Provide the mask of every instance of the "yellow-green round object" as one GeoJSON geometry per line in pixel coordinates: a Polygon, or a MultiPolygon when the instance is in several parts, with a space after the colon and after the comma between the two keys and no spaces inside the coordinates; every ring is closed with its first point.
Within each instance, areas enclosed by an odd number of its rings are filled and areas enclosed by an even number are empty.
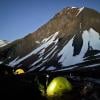
{"type": "Polygon", "coordinates": [[[72,90],[72,86],[71,83],[66,79],[68,78],[61,77],[57,77],[53,79],[48,86],[46,92],[47,92],[47,96],[61,96],[64,92],[68,92],[72,90]]]}
{"type": "Polygon", "coordinates": [[[18,74],[17,75],[25,73],[23,69],[20,68],[18,69],[14,72],[14,74],[18,74]]]}

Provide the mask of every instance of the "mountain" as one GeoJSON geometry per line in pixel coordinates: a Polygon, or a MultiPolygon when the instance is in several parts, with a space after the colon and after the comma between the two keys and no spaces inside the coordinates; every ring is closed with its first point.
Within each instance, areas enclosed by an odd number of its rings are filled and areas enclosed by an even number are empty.
{"type": "MultiPolygon", "coordinates": [[[[5,46],[9,43],[7,40],[0,40],[0,48],[1,48],[5,46]]],[[[2,63],[1,61],[0,64],[2,63]]]]}
{"type": "Polygon", "coordinates": [[[1,48],[0,49],[0,62],[11,67],[18,68],[22,68],[26,71],[37,71],[61,71],[70,69],[85,68],[95,68],[100,66],[100,27],[99,29],[100,23],[100,13],[92,9],[83,7],[82,8],[72,7],[67,7],[62,10],[56,14],[53,18],[41,27],[36,31],[27,35],[24,38],[16,40],[13,42],[1,48]]]}
{"type": "Polygon", "coordinates": [[[8,44],[8,41],[6,40],[0,40],[0,47],[2,47],[8,44]]]}

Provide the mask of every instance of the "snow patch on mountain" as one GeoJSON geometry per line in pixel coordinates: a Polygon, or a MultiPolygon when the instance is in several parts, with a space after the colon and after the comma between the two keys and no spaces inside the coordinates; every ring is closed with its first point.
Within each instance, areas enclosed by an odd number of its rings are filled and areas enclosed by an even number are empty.
{"type": "Polygon", "coordinates": [[[78,7],[71,7],[73,9],[78,7]]]}
{"type": "Polygon", "coordinates": [[[33,66],[40,62],[42,59],[43,58],[40,58],[34,62],[31,66],[33,66]]]}
{"type": "Polygon", "coordinates": [[[18,64],[16,63],[19,57],[18,57],[16,58],[8,64],[10,65],[8,66],[14,67],[14,65],[18,64]]]}
{"type": "Polygon", "coordinates": [[[86,66],[84,67],[86,68],[93,67],[100,66],[100,62],[99,64],[94,64],[86,66]]]}
{"type": "Polygon", "coordinates": [[[47,58],[46,60],[42,60],[42,63],[39,64],[34,66],[34,68],[31,64],[30,68],[31,67],[28,71],[29,72],[37,69],[38,68],[40,68],[41,69],[39,70],[46,68],[44,67],[41,68],[40,67],[46,62],[47,62],[47,58]]]}
{"type": "Polygon", "coordinates": [[[0,61],[0,65],[1,64],[4,62],[0,61]]]}
{"type": "Polygon", "coordinates": [[[46,59],[56,50],[57,46],[57,45],[53,48],[52,49],[44,58],[45,59],[46,59]]]}
{"type": "Polygon", "coordinates": [[[68,59],[72,57],[73,53],[73,46],[72,45],[74,37],[64,46],[64,47],[58,54],[58,56],[62,56],[61,57],[59,61],[59,63],[63,62],[63,65],[66,65],[66,59],[68,62],[68,59]]]}
{"type": "Polygon", "coordinates": [[[60,69],[52,70],[53,72],[64,71],[70,70],[80,67],[78,66],[71,66],[69,67],[64,67],[60,69]]]}
{"type": "Polygon", "coordinates": [[[55,70],[57,68],[53,66],[50,66],[45,70],[50,71],[55,70]]]}
{"type": "Polygon", "coordinates": [[[40,42],[39,41],[35,41],[35,43],[40,44],[40,42]]]}
{"type": "Polygon", "coordinates": [[[74,50],[73,45],[72,47],[74,37],[70,40],[58,54],[58,58],[60,55],[61,57],[58,62],[62,64],[64,66],[72,65],[83,62],[84,59],[83,58],[88,49],[89,45],[92,46],[90,47],[96,50],[100,50],[100,38],[99,33],[95,31],[95,30],[91,28],[89,31],[85,30],[82,35],[83,43],[83,47],[82,45],[81,52],[80,51],[79,55],[73,56],[74,52],[74,50]]]}
{"type": "Polygon", "coordinates": [[[90,45],[93,49],[98,50],[100,50],[100,37],[99,33],[94,30],[91,28],[88,35],[89,35],[88,38],[89,36],[90,45]]]}
{"type": "Polygon", "coordinates": [[[77,16],[83,11],[84,7],[80,8],[79,7],[79,11],[76,16],[77,16]]]}
{"type": "MultiPolygon", "coordinates": [[[[44,53],[46,48],[52,44],[52,43],[56,44],[58,42],[58,38],[57,40],[56,38],[59,33],[60,32],[57,32],[53,34],[47,38],[43,39],[40,46],[38,47],[30,53],[27,55],[19,59],[18,58],[18,57],[14,60],[9,63],[9,66],[14,66],[18,64],[29,57],[33,55],[38,53],[41,57],[42,56],[44,53]]],[[[43,59],[39,58],[41,59],[39,61],[43,59]]],[[[34,64],[35,63],[31,64],[34,65],[34,64]]]]}
{"type": "Polygon", "coordinates": [[[0,40],[0,47],[2,47],[8,44],[8,42],[6,41],[0,40]]]}

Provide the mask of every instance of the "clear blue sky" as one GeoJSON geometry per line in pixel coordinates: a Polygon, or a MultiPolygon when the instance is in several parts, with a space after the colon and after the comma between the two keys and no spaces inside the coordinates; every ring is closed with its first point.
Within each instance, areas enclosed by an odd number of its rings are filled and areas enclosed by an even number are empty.
{"type": "Polygon", "coordinates": [[[42,25],[51,19],[57,12],[66,7],[70,6],[83,7],[81,6],[89,7],[95,9],[100,12],[100,0],[0,0],[0,39],[3,40],[7,40],[11,41],[16,39],[21,38],[30,33],[34,31],[40,27],[42,25]]]}

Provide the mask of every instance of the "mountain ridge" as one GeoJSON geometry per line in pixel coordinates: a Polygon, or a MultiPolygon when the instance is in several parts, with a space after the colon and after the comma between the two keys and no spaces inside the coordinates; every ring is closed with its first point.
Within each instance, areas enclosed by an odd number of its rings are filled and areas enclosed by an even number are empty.
{"type": "MultiPolygon", "coordinates": [[[[82,47],[83,47],[87,49],[89,47],[90,49],[91,45],[92,45],[94,48],[97,43],[96,53],[96,54],[100,53],[100,47],[99,49],[100,42],[99,38],[98,42],[94,43],[91,39],[92,38],[94,42],[95,39],[93,38],[95,35],[94,36],[93,34],[97,34],[96,37],[95,38],[98,38],[100,37],[100,27],[99,29],[100,21],[100,13],[88,8],[83,8],[85,7],[79,8],[71,8],[67,7],[69,8],[65,8],[54,16],[53,18],[41,27],[36,31],[32,33],[29,34],[23,38],[15,41],[5,47],[0,49],[1,54],[0,55],[0,61],[5,61],[4,63],[9,65],[10,66],[17,68],[17,67],[21,67],[25,69],[26,70],[40,70],[49,69],[51,66],[52,68],[51,69],[57,69],[61,68],[62,64],[61,58],[63,54],[59,56],[58,56],[61,51],[63,51],[64,47],[73,39],[73,42],[70,46],[69,44],[69,48],[71,47],[73,50],[71,51],[68,49],[69,54],[70,52],[73,53],[71,56],[76,57],[78,54],[79,56],[82,49],[82,47]],[[83,44],[84,45],[84,36],[87,37],[92,37],[89,39],[85,40],[86,42],[87,40],[87,47],[83,46],[83,44]],[[90,34],[91,34],[93,35],[87,35],[90,34]],[[7,53],[7,55],[4,54],[7,53]],[[85,35],[82,34],[84,33],[85,35]]],[[[90,51],[86,54],[86,52],[83,54],[82,59],[88,57],[85,55],[90,55],[91,56],[90,51]]],[[[66,58],[68,54],[66,54],[65,61],[66,62],[67,62],[66,58]]],[[[65,65],[67,66],[68,64],[66,63],[65,65]]],[[[94,52],[94,50],[91,51],[92,52],[94,52]]],[[[72,60],[75,61],[76,59],[72,60]]],[[[76,62],[79,63],[81,62],[76,62]]]]}
{"type": "Polygon", "coordinates": [[[8,44],[9,42],[6,40],[0,40],[0,47],[2,47],[8,44]]]}

